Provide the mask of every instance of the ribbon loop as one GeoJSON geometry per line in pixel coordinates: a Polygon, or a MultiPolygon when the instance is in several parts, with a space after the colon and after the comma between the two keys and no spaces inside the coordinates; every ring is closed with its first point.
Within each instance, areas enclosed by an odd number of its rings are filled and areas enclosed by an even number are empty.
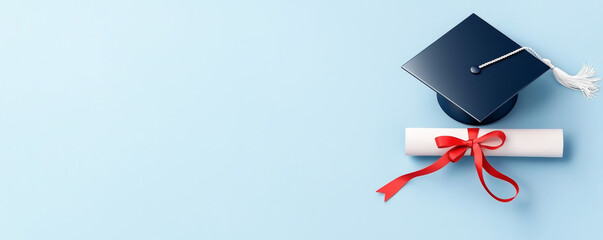
{"type": "Polygon", "coordinates": [[[480,146],[490,150],[494,150],[500,148],[504,143],[506,139],[506,135],[501,131],[494,131],[490,132],[475,140],[480,143],[480,146]],[[493,146],[488,145],[484,144],[483,143],[490,139],[494,139],[497,138],[501,141],[500,144],[493,146]]]}
{"type": "Polygon", "coordinates": [[[506,137],[502,131],[492,131],[478,138],[479,128],[468,128],[468,140],[464,140],[450,136],[439,136],[434,139],[438,148],[445,148],[452,147],[435,162],[427,167],[420,170],[403,175],[393,180],[378,190],[376,192],[385,193],[385,202],[395,195],[407,182],[416,177],[432,173],[444,167],[449,162],[456,162],[462,158],[467,150],[471,148],[471,154],[474,158],[476,169],[481,183],[485,190],[495,199],[502,202],[507,202],[511,201],[518,195],[519,189],[518,184],[511,178],[499,172],[490,165],[486,159],[482,150],[482,147],[490,150],[494,150],[499,148],[505,143],[506,137]],[[515,188],[516,192],[513,197],[504,199],[498,197],[490,191],[485,182],[483,176],[483,169],[492,176],[509,183],[515,188]],[[502,143],[493,146],[484,144],[488,140],[498,138],[502,143]]]}
{"type": "Polygon", "coordinates": [[[438,148],[446,148],[450,147],[455,146],[465,145],[466,141],[455,137],[449,136],[439,136],[435,138],[435,141],[438,148]]]}

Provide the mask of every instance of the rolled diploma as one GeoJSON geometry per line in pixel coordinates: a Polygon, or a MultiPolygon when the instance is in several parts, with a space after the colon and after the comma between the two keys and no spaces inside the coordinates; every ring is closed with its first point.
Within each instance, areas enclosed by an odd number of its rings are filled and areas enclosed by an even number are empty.
{"type": "MultiPolygon", "coordinates": [[[[485,156],[503,156],[526,157],[563,157],[563,129],[480,129],[479,134],[480,137],[489,132],[496,130],[500,130],[507,136],[504,145],[495,150],[490,150],[482,148],[485,156]]],[[[468,133],[466,128],[406,128],[405,143],[406,141],[406,155],[417,156],[442,156],[449,148],[438,148],[435,142],[435,138],[439,136],[452,136],[464,140],[468,140],[468,133]]],[[[498,145],[501,141],[496,138],[490,141],[485,142],[490,145],[498,145]]],[[[465,155],[470,155],[470,150],[465,153],[465,155]]]]}

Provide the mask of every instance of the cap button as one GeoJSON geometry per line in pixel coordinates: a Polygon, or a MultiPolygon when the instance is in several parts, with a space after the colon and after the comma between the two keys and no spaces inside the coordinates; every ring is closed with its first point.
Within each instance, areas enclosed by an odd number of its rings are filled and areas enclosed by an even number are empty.
{"type": "Polygon", "coordinates": [[[472,66],[471,65],[470,70],[473,74],[477,74],[480,73],[481,70],[480,69],[478,66],[472,66]]]}

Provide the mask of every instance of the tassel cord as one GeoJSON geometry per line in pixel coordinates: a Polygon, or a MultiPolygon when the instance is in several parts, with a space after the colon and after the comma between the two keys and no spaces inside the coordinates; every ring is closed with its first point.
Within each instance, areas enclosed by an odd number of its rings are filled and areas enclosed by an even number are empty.
{"type": "Polygon", "coordinates": [[[598,83],[601,79],[596,77],[596,73],[591,65],[584,64],[579,72],[575,75],[571,75],[553,65],[551,61],[548,59],[540,57],[531,47],[522,47],[497,58],[480,65],[478,67],[482,69],[490,65],[505,59],[519,52],[524,50],[530,53],[551,68],[556,80],[562,85],[567,88],[580,91],[588,98],[592,98],[596,96],[595,93],[599,91],[598,83]]]}

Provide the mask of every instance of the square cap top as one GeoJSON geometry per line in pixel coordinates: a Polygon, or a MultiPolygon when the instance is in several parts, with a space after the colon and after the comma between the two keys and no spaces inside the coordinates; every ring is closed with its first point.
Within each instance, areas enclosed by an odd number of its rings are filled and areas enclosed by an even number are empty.
{"type": "Polygon", "coordinates": [[[518,49],[519,45],[476,15],[472,14],[402,66],[402,68],[432,89],[460,108],[476,120],[480,122],[517,94],[521,90],[551,68],[527,51],[521,51],[501,61],[484,68],[477,75],[469,69],[487,62],[518,49]]]}

